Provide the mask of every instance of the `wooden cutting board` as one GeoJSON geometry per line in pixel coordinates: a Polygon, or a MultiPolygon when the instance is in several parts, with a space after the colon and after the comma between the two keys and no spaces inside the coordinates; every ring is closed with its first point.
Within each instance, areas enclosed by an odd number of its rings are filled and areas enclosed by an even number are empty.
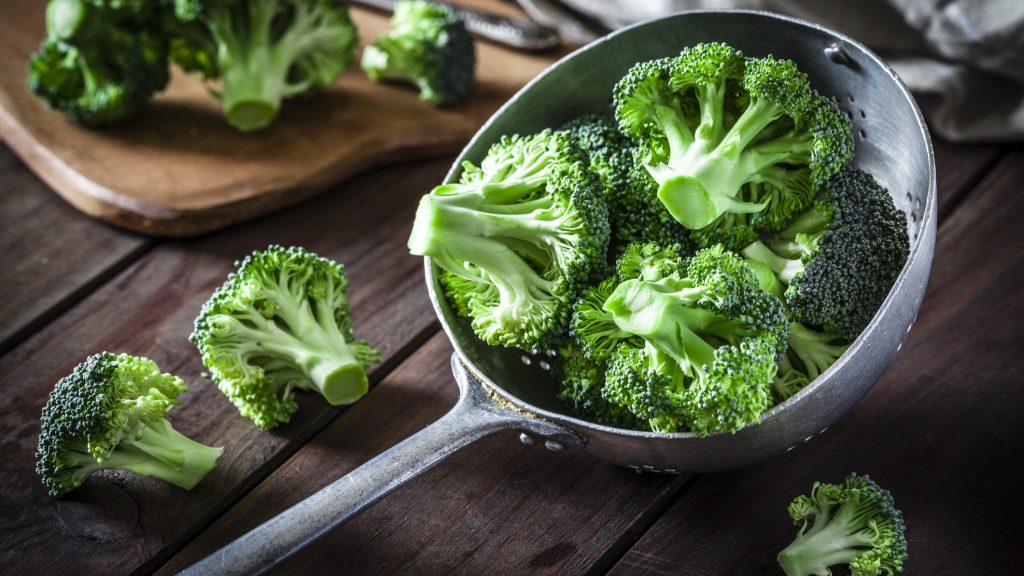
{"type": "MultiPolygon", "coordinates": [[[[446,112],[419,101],[415,91],[406,87],[372,84],[356,64],[330,90],[316,95],[286,100],[274,125],[256,134],[239,134],[225,123],[218,103],[197,78],[176,71],[167,90],[150,102],[139,116],[122,125],[101,130],[83,129],[47,108],[25,89],[26,63],[43,35],[45,0],[1,0],[0,5],[0,136],[50,187],[83,212],[122,227],[158,236],[187,236],[206,232],[299,202],[348,177],[378,165],[457,151],[495,110],[529,80],[550,64],[559,54],[529,55],[477,41],[477,83],[466,103],[446,112]]],[[[351,8],[362,43],[370,42],[389,27],[387,15],[351,8]]],[[[498,3],[483,7],[509,10],[498,3]]]]}

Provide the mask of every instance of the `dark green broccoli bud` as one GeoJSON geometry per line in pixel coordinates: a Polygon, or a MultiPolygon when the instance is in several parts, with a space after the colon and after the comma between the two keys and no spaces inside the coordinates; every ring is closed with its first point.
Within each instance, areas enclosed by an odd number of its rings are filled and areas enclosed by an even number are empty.
{"type": "Polygon", "coordinates": [[[575,342],[570,341],[559,349],[554,367],[556,376],[560,384],[559,398],[567,405],[574,414],[589,421],[618,428],[633,429],[647,429],[645,424],[624,407],[611,403],[602,396],[606,367],[603,362],[590,360],[575,342]]]}
{"type": "Polygon", "coordinates": [[[813,189],[836,172],[852,156],[852,136],[847,120],[833,103],[817,94],[793,62],[773,58],[747,59],[738,51],[718,42],[686,48],[679,57],[646,62],[634,66],[614,89],[615,112],[622,131],[636,141],[645,154],[642,163],[658,185],[657,196],[671,214],[686,227],[695,230],[709,228],[725,213],[752,214],[749,222],[731,222],[696,239],[703,244],[722,239],[735,245],[741,241],[729,239],[746,225],[773,231],[813,203],[813,189]]]}
{"type": "Polygon", "coordinates": [[[577,118],[564,125],[561,130],[569,134],[587,157],[590,169],[598,175],[607,199],[612,236],[610,252],[617,258],[628,244],[653,242],[664,245],[684,244],[687,255],[693,251],[689,245],[688,231],[677,222],[658,200],[656,194],[656,185],[641,165],[638,172],[634,162],[635,147],[630,139],[620,132],[614,120],[608,116],[589,115],[577,118]]]}
{"type": "Polygon", "coordinates": [[[349,404],[361,398],[368,390],[366,367],[380,360],[379,352],[354,336],[346,290],[349,280],[340,264],[297,247],[285,248],[273,244],[267,250],[255,252],[236,264],[237,269],[203,306],[190,339],[199,348],[203,362],[220,389],[244,416],[266,429],[288,421],[297,407],[294,390],[315,390],[332,405],[349,404]]]}
{"type": "Polygon", "coordinates": [[[439,186],[421,200],[408,244],[412,254],[428,256],[447,273],[441,275],[446,293],[458,312],[471,317],[474,332],[488,344],[541,350],[565,334],[571,306],[582,291],[606,271],[606,253],[610,231],[605,201],[596,177],[587,169],[582,155],[566,134],[548,130],[534,135],[505,137],[493,146],[478,167],[466,162],[460,183],[439,186]]]}
{"type": "Polygon", "coordinates": [[[892,494],[865,476],[850,474],[842,484],[814,483],[810,496],[802,495],[793,500],[788,510],[795,524],[800,527],[796,539],[778,555],[778,562],[788,576],[819,576],[831,574],[830,566],[848,565],[852,576],[892,576],[903,571],[903,565],[908,555],[904,523],[901,512],[895,508],[892,494]]]}
{"type": "Polygon", "coordinates": [[[395,6],[391,21],[392,30],[364,48],[361,64],[368,77],[375,82],[386,80],[407,81],[418,87],[421,99],[441,107],[454,106],[464,99],[472,87],[475,77],[475,50],[473,39],[458,13],[449,6],[421,0],[401,0],[395,6]]]}
{"type": "Polygon", "coordinates": [[[146,358],[104,352],[91,356],[75,368],[71,374],[59,380],[43,408],[37,456],[37,471],[52,495],[59,496],[77,487],[94,471],[106,469],[119,469],[158,478],[190,490],[214,467],[223,449],[203,445],[177,432],[166,418],[168,411],[179,403],[177,396],[188,390],[181,378],[161,372],[154,362],[146,358]]]}
{"type": "MultiPolygon", "coordinates": [[[[722,431],[735,431],[758,420],[771,403],[771,385],[789,333],[781,301],[760,289],[755,275],[739,257],[718,246],[698,252],[680,268],[674,250],[649,246],[628,249],[619,268],[635,278],[622,280],[601,306],[618,328],[633,338],[619,338],[609,361],[603,397],[613,403],[625,407],[659,433],[689,430],[701,435],[722,431]],[[660,265],[654,261],[660,253],[670,262],[660,265]],[[676,266],[677,271],[664,276],[676,266]]],[[[576,339],[583,341],[592,334],[577,328],[576,339]]]]}
{"type": "Polygon", "coordinates": [[[159,29],[159,0],[137,0],[133,2],[119,2],[111,0],[50,0],[46,13],[47,34],[28,65],[28,88],[49,107],[63,112],[72,121],[85,126],[102,126],[116,123],[134,116],[155,92],[162,90],[169,80],[168,43],[159,29]]]}
{"type": "Polygon", "coordinates": [[[658,185],[648,172],[643,163],[646,154],[643,147],[633,147],[631,155],[632,159],[628,174],[628,185],[623,191],[618,200],[618,210],[621,215],[617,220],[613,220],[613,232],[615,241],[614,252],[616,256],[620,256],[625,248],[631,244],[653,243],[660,245],[680,245],[681,251],[686,255],[692,255],[697,248],[691,238],[691,231],[677,221],[657,197],[658,185]]]}
{"type": "Polygon", "coordinates": [[[283,99],[329,87],[352,63],[357,43],[356,29],[348,14],[347,4],[327,0],[175,0],[176,21],[169,26],[172,39],[172,59],[188,71],[200,73],[207,81],[219,81],[219,90],[210,89],[222,99],[224,113],[229,123],[240,131],[251,131],[265,127],[277,116],[283,99]]]}
{"type": "Polygon", "coordinates": [[[785,298],[795,320],[805,325],[835,335],[847,342],[853,341],[868,324],[895,282],[910,252],[905,213],[896,208],[889,194],[866,172],[845,168],[825,186],[822,197],[814,207],[801,215],[788,227],[767,243],[755,242],[742,251],[747,260],[758,261],[770,267],[780,281],[786,285],[785,298]]]}

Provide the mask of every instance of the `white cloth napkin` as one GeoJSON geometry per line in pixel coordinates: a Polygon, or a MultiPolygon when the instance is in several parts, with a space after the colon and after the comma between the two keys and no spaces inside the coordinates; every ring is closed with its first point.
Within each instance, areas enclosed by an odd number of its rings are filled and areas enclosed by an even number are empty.
{"type": "Polygon", "coordinates": [[[876,51],[889,62],[915,95],[934,132],[951,141],[1024,141],[1024,0],[858,0],[854,1],[786,0],[561,0],[565,5],[614,29],[636,22],[684,10],[715,8],[742,8],[772,11],[818,22],[857,39],[876,51]]]}

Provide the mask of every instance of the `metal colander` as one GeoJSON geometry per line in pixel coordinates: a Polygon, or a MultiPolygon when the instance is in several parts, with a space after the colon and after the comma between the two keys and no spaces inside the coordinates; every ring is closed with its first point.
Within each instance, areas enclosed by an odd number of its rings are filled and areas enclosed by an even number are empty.
{"type": "Polygon", "coordinates": [[[442,294],[436,268],[426,260],[426,275],[432,303],[456,350],[451,364],[462,394],[456,407],[440,420],[186,570],[187,574],[238,574],[258,572],[268,568],[469,442],[498,430],[516,429],[525,444],[543,443],[550,450],[581,449],[607,461],[645,471],[704,472],[746,465],[793,448],[822,431],[867,393],[891,361],[909,332],[922,300],[933,255],[936,227],[936,188],[933,153],[925,123],[910,94],[889,66],[859,43],[815,24],[770,14],[745,11],[697,11],[678,14],[626,28],[567,56],[525,87],[493,116],[458,157],[445,182],[457,180],[463,160],[479,162],[492,144],[505,134],[536,132],[587,113],[607,113],[613,86],[635,62],[675,55],[683,48],[700,42],[723,41],[751,56],[773,55],[794,60],[819,92],[833,99],[852,121],[856,147],[855,165],[873,174],[891,193],[897,206],[907,213],[912,248],[905,267],[872,322],[834,365],[798,394],[767,412],[762,422],[733,434],[723,433],[701,438],[689,433],[667,434],[621,430],[589,423],[572,416],[556,397],[558,387],[550,373],[553,351],[517,351],[487,346],[474,335],[466,319],[458,317],[442,294]]]}

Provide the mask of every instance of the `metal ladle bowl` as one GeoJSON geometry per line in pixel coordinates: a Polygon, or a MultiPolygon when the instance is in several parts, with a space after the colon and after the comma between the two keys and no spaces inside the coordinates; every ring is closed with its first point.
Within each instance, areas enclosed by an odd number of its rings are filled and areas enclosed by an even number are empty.
{"type": "Polygon", "coordinates": [[[506,350],[485,345],[474,335],[467,321],[452,310],[438,283],[438,269],[426,260],[426,274],[431,301],[455,349],[451,365],[460,389],[460,402],[445,417],[184,571],[189,574],[247,574],[265,570],[468,443],[499,430],[518,429],[525,444],[543,443],[550,450],[582,449],[599,458],[642,471],[705,472],[743,466],[790,449],[820,433],[869,391],[902,345],[920,307],[932,262],[936,229],[936,188],[933,151],[924,121],[910,94],[888,65],[858,42],[812,23],[765,13],[745,11],[698,11],[679,14],[629,27],[572,53],[531,82],[499,110],[466,147],[445,180],[457,180],[463,160],[478,162],[503,134],[536,132],[588,113],[608,113],[611,89],[635,62],[678,54],[682,48],[701,42],[724,41],[751,56],[773,55],[794,60],[819,92],[833,99],[852,121],[856,144],[855,165],[873,174],[889,190],[897,206],[907,213],[911,247],[909,259],[874,319],[840,359],[801,392],[765,413],[762,422],[736,432],[699,437],[690,433],[669,434],[622,430],[590,423],[572,416],[556,396],[558,387],[550,372],[554,352],[506,350]]]}

